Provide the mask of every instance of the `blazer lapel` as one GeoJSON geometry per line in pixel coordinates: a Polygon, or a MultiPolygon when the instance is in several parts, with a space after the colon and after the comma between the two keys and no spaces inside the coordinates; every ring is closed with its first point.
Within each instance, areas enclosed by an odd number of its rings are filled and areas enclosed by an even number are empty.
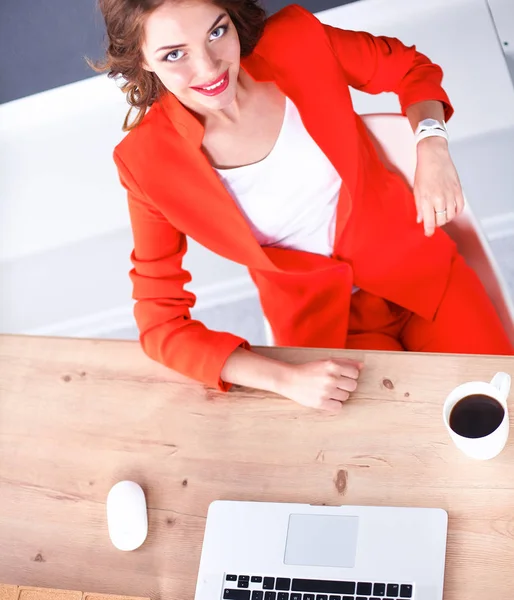
{"type": "Polygon", "coordinates": [[[152,159],[161,163],[156,172],[170,174],[169,178],[163,177],[156,178],[151,184],[155,192],[155,197],[166,198],[173,189],[173,174],[178,173],[182,181],[186,182],[181,188],[181,196],[159,208],[165,212],[167,207],[172,221],[182,231],[211,250],[229,259],[253,268],[264,269],[275,269],[256,239],[240,209],[201,150],[204,131],[202,124],[169,93],[159,103],[163,113],[169,118],[166,125],[159,128],[160,135],[155,146],[157,151],[152,159]],[[178,140],[176,135],[170,135],[169,127],[175,127],[183,141],[178,140]]]}

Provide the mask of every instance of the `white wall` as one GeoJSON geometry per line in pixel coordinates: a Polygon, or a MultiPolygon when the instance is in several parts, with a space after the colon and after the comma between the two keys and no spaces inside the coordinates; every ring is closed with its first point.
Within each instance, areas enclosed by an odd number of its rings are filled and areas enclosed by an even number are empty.
{"type": "MultiPolygon", "coordinates": [[[[124,192],[119,183],[111,156],[113,147],[122,136],[121,125],[127,106],[113,82],[101,76],[0,106],[0,332],[36,331],[42,333],[100,333],[113,319],[128,325],[131,321],[130,283],[127,276],[131,240],[124,192]]],[[[445,84],[458,111],[451,123],[451,132],[468,183],[467,192],[483,218],[497,219],[511,207],[514,171],[507,162],[514,153],[514,91],[499,40],[485,0],[426,0],[422,3],[409,0],[365,0],[321,13],[321,19],[336,25],[396,36],[418,47],[443,65],[446,73],[445,84]],[[485,178],[476,167],[484,144],[499,150],[504,161],[492,160],[485,178]],[[477,189],[486,187],[492,178],[496,182],[495,201],[477,189]],[[505,163],[500,172],[497,164],[505,163]]],[[[256,294],[244,268],[216,257],[193,243],[185,264],[194,273],[191,288],[204,306],[232,297],[244,297],[256,294]]],[[[397,100],[387,95],[368,97],[355,93],[355,102],[360,112],[397,110],[397,100]]],[[[513,0],[491,0],[504,19],[514,11],[513,0]]]]}

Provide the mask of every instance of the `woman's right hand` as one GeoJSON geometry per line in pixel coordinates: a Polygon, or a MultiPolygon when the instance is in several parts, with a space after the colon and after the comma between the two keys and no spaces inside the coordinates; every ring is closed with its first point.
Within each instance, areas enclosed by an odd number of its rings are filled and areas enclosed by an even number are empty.
{"type": "Polygon", "coordinates": [[[304,406],[329,411],[336,411],[341,410],[342,404],[348,400],[350,396],[357,388],[360,372],[364,365],[360,362],[347,359],[328,359],[296,365],[290,365],[281,381],[276,392],[304,406]]]}

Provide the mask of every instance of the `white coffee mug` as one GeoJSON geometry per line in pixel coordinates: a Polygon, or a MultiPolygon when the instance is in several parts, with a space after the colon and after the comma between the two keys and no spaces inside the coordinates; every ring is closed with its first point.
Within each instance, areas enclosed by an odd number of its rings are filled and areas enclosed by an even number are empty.
{"type": "Polygon", "coordinates": [[[490,383],[482,382],[470,382],[460,385],[451,392],[444,403],[443,412],[443,420],[450,435],[456,446],[469,457],[480,460],[489,460],[501,453],[507,443],[509,431],[508,397],[511,385],[511,378],[508,374],[501,372],[496,374],[490,383]],[[462,399],[475,394],[486,395],[498,401],[504,410],[503,420],[496,430],[486,436],[478,438],[467,438],[456,433],[450,426],[450,415],[456,404],[462,399]]]}

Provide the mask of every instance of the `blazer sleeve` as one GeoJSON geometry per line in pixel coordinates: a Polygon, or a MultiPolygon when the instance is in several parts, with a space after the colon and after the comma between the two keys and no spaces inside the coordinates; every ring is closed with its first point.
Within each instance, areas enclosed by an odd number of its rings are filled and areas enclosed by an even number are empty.
{"type": "Polygon", "coordinates": [[[449,120],[454,111],[449,99],[442,86],[443,73],[442,69],[416,50],[415,46],[407,47],[397,39],[383,36],[376,37],[368,33],[340,29],[327,25],[323,25],[330,44],[346,75],[349,85],[358,90],[372,94],[378,94],[384,92],[395,92],[399,97],[403,115],[410,105],[427,100],[436,100],[443,103],[445,112],[445,121],[449,120]]]}
{"type": "Polygon", "coordinates": [[[221,380],[221,371],[230,354],[238,347],[250,348],[248,342],[229,333],[217,332],[207,329],[201,322],[191,319],[190,310],[196,302],[195,295],[183,287],[192,280],[190,274],[182,268],[182,260],[187,250],[186,236],[175,228],[160,212],[147,201],[120,157],[115,152],[114,157],[122,184],[128,192],[128,204],[134,243],[131,259],[133,266],[130,275],[133,285],[133,297],[136,301],[134,313],[140,336],[140,342],[146,354],[151,358],[182,374],[223,391],[228,391],[231,385],[221,380]]]}

